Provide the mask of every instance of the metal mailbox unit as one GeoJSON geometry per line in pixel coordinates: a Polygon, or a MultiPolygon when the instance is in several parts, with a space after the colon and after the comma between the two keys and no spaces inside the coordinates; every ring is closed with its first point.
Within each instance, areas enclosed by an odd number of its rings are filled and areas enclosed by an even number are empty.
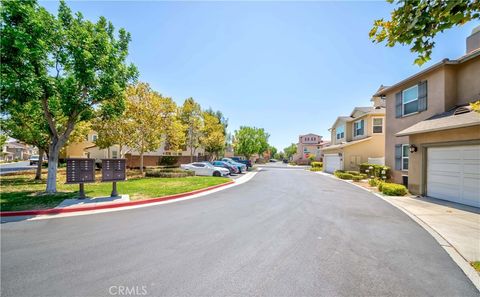
{"type": "Polygon", "coordinates": [[[95,182],[95,159],[81,158],[71,158],[66,160],[67,164],[66,171],[67,171],[66,184],[79,184],[79,198],[81,199],[85,198],[84,183],[91,183],[95,182]]]}
{"type": "Polygon", "coordinates": [[[117,187],[116,183],[119,181],[123,181],[126,180],[126,159],[102,159],[102,182],[112,182],[112,190],[111,197],[115,197],[118,196],[117,187]]]}

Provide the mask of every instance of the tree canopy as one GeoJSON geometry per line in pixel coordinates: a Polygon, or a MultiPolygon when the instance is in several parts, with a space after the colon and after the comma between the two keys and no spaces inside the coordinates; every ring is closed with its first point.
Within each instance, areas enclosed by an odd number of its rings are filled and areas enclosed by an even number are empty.
{"type": "Polygon", "coordinates": [[[240,129],[235,131],[234,138],[234,149],[236,154],[245,156],[248,160],[253,154],[258,154],[260,155],[264,152],[268,150],[268,141],[269,135],[265,132],[263,128],[250,127],[246,126],[241,126],[240,129]]]}
{"type": "MultiPolygon", "coordinates": [[[[411,45],[411,51],[418,55],[414,62],[419,65],[421,65],[429,60],[433,49],[435,45],[434,38],[437,34],[453,27],[465,24],[469,21],[480,18],[480,1],[476,0],[449,0],[451,1],[437,0],[432,1],[426,0],[418,0],[414,1],[396,0],[398,7],[393,10],[391,14],[391,19],[387,20],[381,19],[375,20],[369,35],[372,40],[377,43],[386,42],[386,46],[392,47],[398,44],[407,45],[411,45]]],[[[391,4],[395,0],[386,0],[391,4]]]]}
{"type": "Polygon", "coordinates": [[[4,117],[8,117],[24,104],[31,102],[38,102],[45,119],[49,136],[49,150],[48,175],[46,192],[56,192],[56,177],[59,152],[78,123],[89,120],[97,116],[107,117],[121,113],[125,107],[123,92],[129,82],[135,79],[137,72],[133,64],[127,64],[128,47],[131,37],[124,29],[120,29],[116,37],[114,26],[103,17],[95,23],[85,19],[81,13],[73,14],[64,1],[60,2],[58,16],[53,15],[35,1],[3,1],[0,14],[2,35],[0,57],[2,62],[0,91],[1,101],[0,107],[4,117]]]}
{"type": "Polygon", "coordinates": [[[289,159],[290,158],[297,152],[297,145],[293,143],[291,145],[285,148],[284,147],[284,151],[285,157],[289,159]]]}

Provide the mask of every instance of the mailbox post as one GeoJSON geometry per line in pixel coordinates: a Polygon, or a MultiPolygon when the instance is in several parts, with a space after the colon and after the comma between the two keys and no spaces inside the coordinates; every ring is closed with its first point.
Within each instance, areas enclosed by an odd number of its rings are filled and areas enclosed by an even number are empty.
{"type": "Polygon", "coordinates": [[[102,159],[102,182],[112,182],[112,190],[111,197],[118,197],[117,186],[117,181],[122,181],[126,180],[126,159],[102,159]]]}
{"type": "Polygon", "coordinates": [[[95,180],[95,159],[79,158],[72,158],[66,159],[67,165],[67,175],[66,184],[79,184],[79,199],[85,199],[84,183],[93,183],[95,180]]]}

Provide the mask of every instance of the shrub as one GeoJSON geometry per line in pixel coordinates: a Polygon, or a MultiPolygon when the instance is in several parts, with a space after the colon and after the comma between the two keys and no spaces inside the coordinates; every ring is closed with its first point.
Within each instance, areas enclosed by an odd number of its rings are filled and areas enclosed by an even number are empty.
{"type": "Polygon", "coordinates": [[[179,158],[177,157],[179,156],[163,156],[159,159],[158,164],[159,165],[164,165],[171,166],[177,164],[179,158]]]}
{"type": "Polygon", "coordinates": [[[321,167],[323,167],[323,162],[311,162],[311,166],[314,168],[321,167]]]}
{"type": "Polygon", "coordinates": [[[365,174],[369,177],[374,176],[374,178],[378,178],[383,179],[383,176],[385,176],[385,179],[389,179],[391,171],[389,167],[387,166],[378,165],[374,164],[364,163],[360,165],[360,172],[365,174]],[[383,175],[382,172],[386,172],[383,175]],[[372,169],[369,168],[372,167],[372,169]]]}
{"type": "Polygon", "coordinates": [[[369,185],[372,187],[376,187],[379,181],[376,179],[371,179],[371,177],[368,181],[369,185]]]}
{"type": "Polygon", "coordinates": [[[190,176],[194,176],[196,172],[192,171],[189,171],[177,168],[169,168],[165,169],[157,169],[147,170],[145,176],[148,177],[153,177],[172,178],[185,177],[190,176]]]}
{"type": "Polygon", "coordinates": [[[346,173],[340,170],[338,170],[334,172],[334,175],[339,178],[342,179],[347,180],[351,180],[353,179],[353,175],[348,173],[346,173]]]}
{"type": "Polygon", "coordinates": [[[357,171],[347,171],[345,172],[353,175],[358,175],[361,173],[357,171]]]}
{"type": "Polygon", "coordinates": [[[314,167],[310,168],[310,171],[322,171],[323,169],[323,167],[314,167]]]}
{"type": "Polygon", "coordinates": [[[383,194],[391,196],[403,196],[407,194],[407,190],[405,186],[403,185],[391,183],[383,183],[382,190],[381,190],[383,194]]]}
{"type": "MultiPolygon", "coordinates": [[[[287,164],[292,165],[298,165],[294,162],[290,162],[287,164]]],[[[258,163],[258,162],[257,161],[257,163],[258,163]]]]}
{"type": "Polygon", "coordinates": [[[385,185],[385,182],[380,180],[377,180],[377,188],[381,193],[383,186],[384,183],[385,185]]]}
{"type": "Polygon", "coordinates": [[[352,180],[354,181],[358,181],[357,182],[362,180],[362,177],[358,175],[353,175],[353,176],[352,180]]]}

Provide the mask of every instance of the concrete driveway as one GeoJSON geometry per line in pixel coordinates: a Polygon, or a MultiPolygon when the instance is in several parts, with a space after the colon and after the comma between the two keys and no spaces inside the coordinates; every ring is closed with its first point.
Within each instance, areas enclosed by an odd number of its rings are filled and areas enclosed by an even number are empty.
{"type": "Polygon", "coordinates": [[[149,296],[426,296],[479,296],[479,292],[448,255],[428,233],[402,212],[374,195],[349,184],[300,169],[265,166],[250,182],[202,198],[159,206],[93,215],[35,221],[12,222],[2,225],[1,240],[2,261],[1,266],[2,296],[108,296],[126,288],[134,289],[149,296]]]}

